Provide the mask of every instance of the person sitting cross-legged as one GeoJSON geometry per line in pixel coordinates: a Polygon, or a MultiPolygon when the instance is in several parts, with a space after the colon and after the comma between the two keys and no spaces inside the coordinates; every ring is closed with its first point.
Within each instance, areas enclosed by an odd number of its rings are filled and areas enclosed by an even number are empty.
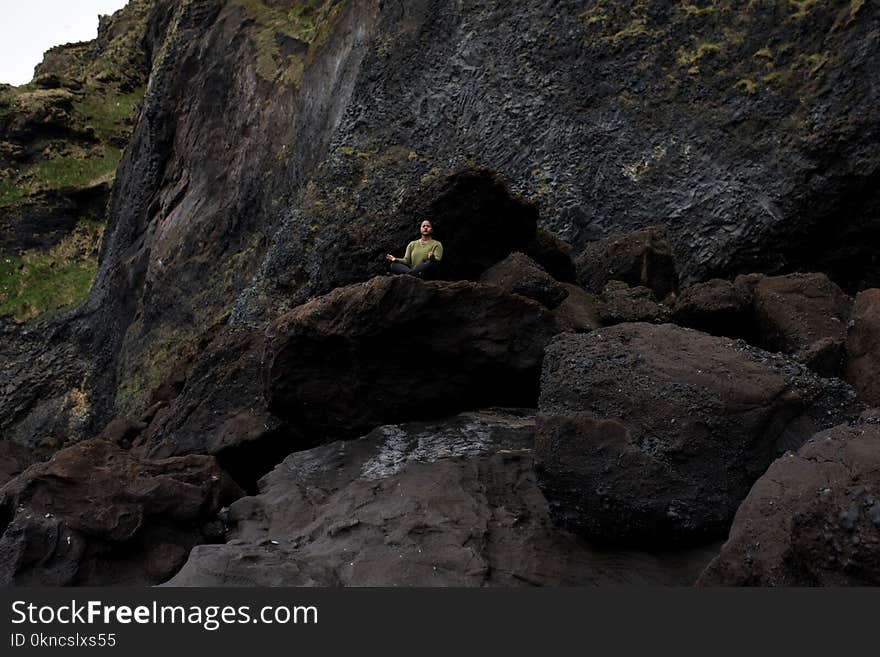
{"type": "Polygon", "coordinates": [[[420,228],[421,238],[408,243],[404,258],[397,258],[390,254],[385,256],[390,263],[389,269],[392,274],[406,274],[428,279],[435,275],[440,262],[443,256],[443,248],[441,243],[433,238],[433,228],[430,220],[425,219],[421,223],[420,228]]]}

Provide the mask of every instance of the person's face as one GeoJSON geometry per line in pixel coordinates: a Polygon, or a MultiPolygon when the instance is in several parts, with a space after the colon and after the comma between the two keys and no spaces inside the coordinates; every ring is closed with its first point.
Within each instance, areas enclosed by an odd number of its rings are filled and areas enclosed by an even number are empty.
{"type": "Polygon", "coordinates": [[[422,236],[430,236],[432,233],[432,226],[430,221],[426,220],[421,223],[420,231],[422,236]]]}

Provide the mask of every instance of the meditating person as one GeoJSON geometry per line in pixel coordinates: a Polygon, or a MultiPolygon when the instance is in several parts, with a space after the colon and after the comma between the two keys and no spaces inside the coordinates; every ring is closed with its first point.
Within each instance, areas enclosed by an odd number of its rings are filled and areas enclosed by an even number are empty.
{"type": "Polygon", "coordinates": [[[441,243],[433,238],[433,228],[430,220],[424,219],[420,226],[421,238],[408,243],[404,258],[397,258],[389,253],[386,258],[390,263],[390,273],[395,274],[406,274],[428,279],[435,274],[443,255],[443,248],[441,243]]]}

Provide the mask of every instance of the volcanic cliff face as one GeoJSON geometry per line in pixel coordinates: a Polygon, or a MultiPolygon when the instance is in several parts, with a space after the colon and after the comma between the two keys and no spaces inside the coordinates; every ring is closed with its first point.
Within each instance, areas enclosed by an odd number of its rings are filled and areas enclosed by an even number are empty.
{"type": "MultiPolygon", "coordinates": [[[[539,328],[538,353],[556,332],[626,321],[670,319],[670,291],[678,287],[749,272],[823,271],[831,280],[804,295],[853,293],[880,284],[878,198],[878,8],[866,2],[686,2],[558,0],[552,3],[344,0],[142,0],[113,18],[121,33],[137,34],[138,54],[97,80],[127,94],[147,80],[133,133],[116,172],[97,273],[88,299],[74,311],[22,325],[2,324],[5,385],[0,386],[0,422],[10,476],[65,444],[98,434],[113,417],[126,419],[103,435],[146,459],[205,454],[215,456],[248,490],[288,452],[336,438],[355,438],[371,427],[433,417],[370,394],[394,395],[381,375],[383,354],[394,346],[434,339],[443,358],[457,351],[455,337],[478,336],[473,351],[489,386],[523,356],[534,383],[523,394],[449,395],[429,402],[449,414],[476,404],[538,405],[538,366],[513,325],[521,316],[539,328]],[[629,286],[584,290],[559,286],[551,308],[495,288],[441,283],[403,295],[402,286],[367,280],[384,271],[384,253],[399,253],[426,215],[449,252],[447,278],[475,280],[512,252],[526,252],[542,266],[516,258],[506,266],[529,275],[606,282],[592,264],[612,251],[629,286]],[[364,395],[353,418],[335,396],[330,417],[320,405],[321,389],[302,377],[324,354],[338,354],[330,391],[347,381],[364,395]],[[447,329],[437,318],[475,299],[492,299],[500,314],[447,329]],[[411,315],[389,313],[389,306],[413,299],[411,315]],[[432,330],[420,334],[419,314],[432,318],[432,330]],[[325,307],[348,309],[351,316],[327,317],[325,307]],[[288,380],[285,366],[302,368],[288,380]]],[[[780,348],[760,330],[768,325],[758,283],[721,281],[735,298],[744,338],[761,347],[780,348]]],[[[825,375],[842,372],[849,306],[836,301],[832,348],[819,344],[825,375]]],[[[49,54],[41,69],[49,76],[64,60],[91,67],[91,45],[49,54]]],[[[715,539],[758,472],[750,471],[708,534],[715,539]]],[[[806,332],[792,359],[827,336],[806,332]]],[[[859,410],[836,381],[846,418],[859,410]]],[[[714,299],[696,296],[697,311],[712,317],[714,299]]],[[[47,107],[63,117],[67,101],[53,96],[47,107]]],[[[39,225],[39,214],[29,206],[17,212],[39,225]]],[[[803,425],[801,442],[823,426],[803,425]]],[[[108,27],[97,43],[117,42],[108,27]]],[[[786,331],[797,332],[802,324],[779,321],[786,331]]],[[[767,450],[756,469],[766,468],[773,456],[767,450]]],[[[676,434],[669,451],[687,448],[676,434]]]]}
{"type": "Polygon", "coordinates": [[[492,215],[493,205],[503,205],[479,179],[466,190],[447,182],[449,173],[468,161],[490,167],[538,206],[540,222],[580,249],[590,240],[654,223],[666,223],[684,281],[754,269],[820,268],[852,288],[875,281],[877,94],[870,63],[877,48],[877,11],[862,3],[749,3],[561,2],[545,5],[348,2],[198,1],[152,3],[142,46],[153,68],[137,129],[119,170],[100,269],[87,309],[100,314],[94,339],[104,356],[100,384],[89,382],[96,406],[142,411],[152,388],[160,383],[179,347],[218,322],[261,323],[311,296],[381,272],[381,255],[408,240],[413,219],[432,211],[442,232],[445,217],[492,215]]]}

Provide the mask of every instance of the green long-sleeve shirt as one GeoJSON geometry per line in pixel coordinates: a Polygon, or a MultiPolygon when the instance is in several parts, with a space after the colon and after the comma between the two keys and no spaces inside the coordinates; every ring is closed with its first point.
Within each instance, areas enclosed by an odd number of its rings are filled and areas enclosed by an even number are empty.
{"type": "Polygon", "coordinates": [[[397,261],[402,262],[412,268],[416,267],[426,261],[432,252],[436,262],[442,261],[443,249],[441,242],[432,239],[427,241],[417,240],[410,242],[407,246],[405,256],[397,261]]]}

